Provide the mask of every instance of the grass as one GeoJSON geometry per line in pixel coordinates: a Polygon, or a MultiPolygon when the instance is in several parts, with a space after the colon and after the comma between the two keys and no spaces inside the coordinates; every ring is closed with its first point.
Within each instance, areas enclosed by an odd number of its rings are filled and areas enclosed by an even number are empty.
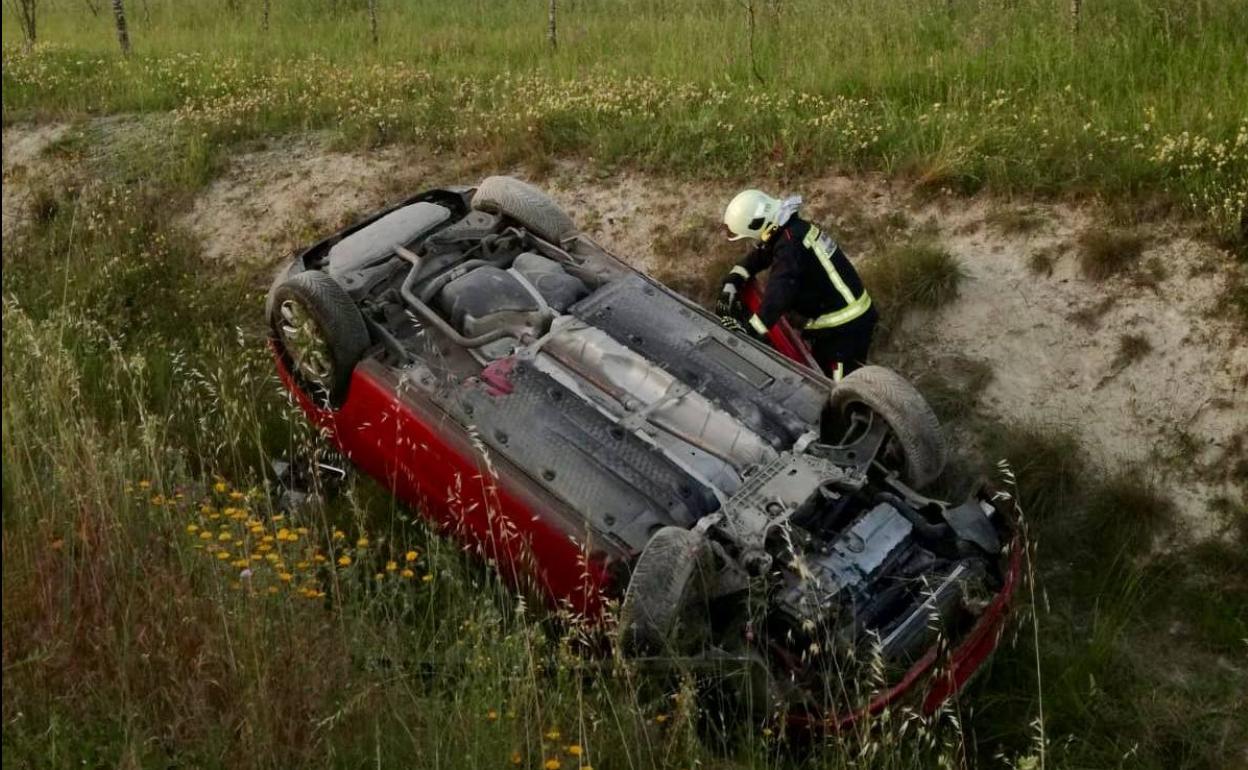
{"type": "Polygon", "coordinates": [[[859,268],[864,283],[869,289],[874,304],[880,308],[881,318],[877,331],[878,339],[885,342],[900,325],[908,313],[920,309],[936,309],[956,299],[965,273],[956,256],[939,244],[920,237],[890,247],[862,262],[859,268]]]}
{"type": "Polygon", "coordinates": [[[1110,369],[1117,371],[1127,368],[1147,356],[1154,349],[1151,342],[1145,335],[1125,333],[1119,336],[1118,348],[1110,369]]]}
{"type": "Polygon", "coordinates": [[[289,0],[275,4],[271,31],[262,33],[254,9],[219,0],[190,4],[153,0],[130,13],[136,55],[126,63],[118,57],[105,14],[94,19],[79,6],[61,3],[43,8],[40,48],[22,54],[15,24],[4,24],[4,120],[176,110],[186,133],[221,141],[331,127],[352,147],[394,141],[519,158],[577,154],[604,165],[622,164],[703,174],[809,176],[832,170],[872,169],[926,179],[933,186],[967,192],[988,186],[1007,192],[1093,192],[1117,199],[1166,195],[1226,236],[1235,238],[1248,192],[1248,127],[1241,108],[1248,77],[1242,35],[1248,12],[1237,0],[1114,2],[1086,8],[1079,32],[1072,34],[1066,13],[1046,0],[1032,0],[1001,6],[904,2],[880,17],[874,4],[859,0],[838,7],[838,24],[812,39],[807,20],[823,11],[813,0],[776,5],[758,19],[753,58],[746,45],[745,12],[730,3],[694,2],[659,7],[645,0],[564,8],[562,43],[555,52],[543,46],[543,15],[528,2],[381,4],[381,44],[369,45],[364,3],[343,3],[326,13],[323,0],[289,0]]]}
{"type": "Polygon", "coordinates": [[[1096,281],[1103,280],[1126,270],[1137,262],[1144,250],[1145,238],[1141,233],[1131,230],[1092,227],[1083,231],[1078,238],[1080,270],[1084,277],[1096,281]]]}
{"type": "Polygon", "coordinates": [[[1023,235],[1032,233],[1041,228],[1046,222],[1046,218],[1032,207],[1022,206],[1018,207],[999,207],[992,210],[985,218],[985,223],[1006,235],[1023,235]]]}
{"type": "MultiPolygon", "coordinates": [[[[355,478],[336,501],[284,514],[270,504],[269,460],[307,454],[317,441],[275,383],[258,322],[266,276],[203,262],[197,242],[175,224],[231,151],[255,139],[328,128],[345,149],[402,141],[508,164],[571,157],[603,169],[632,165],[689,175],[786,178],[862,169],[925,176],[934,187],[1168,196],[1232,238],[1246,180],[1244,5],[1227,0],[1089,5],[1078,37],[1050,4],[898,4],[884,17],[872,3],[838,5],[838,23],[810,37],[811,0],[767,6],[756,42],[762,86],[752,85],[741,15],[727,4],[566,4],[559,51],[541,46],[542,17],[529,2],[382,3],[382,46],[365,45],[364,2],[275,1],[272,33],[260,34],[253,4],[149,2],[129,5],[137,55],[122,62],[106,24],[71,2],[43,7],[40,48],[22,53],[4,6],[3,120],[70,120],[72,129],[48,151],[87,170],[82,176],[32,181],[32,216],[5,237],[3,328],[3,760],[14,767],[237,767],[482,766],[795,768],[1034,767],[1041,746],[1049,767],[1221,768],[1248,743],[1237,709],[1247,684],[1222,662],[1241,654],[1248,611],[1243,503],[1229,496],[1217,504],[1227,532],[1206,541],[1184,541],[1165,495],[1146,474],[1100,469],[1072,433],[1048,425],[974,426],[989,459],[1009,457],[1035,541],[1037,602],[1024,604],[1025,624],[951,718],[921,727],[894,721],[869,734],[785,749],[759,724],[744,724],[729,751],[703,743],[687,688],[658,691],[584,652],[594,636],[573,620],[535,608],[370,482],[355,478]],[[138,112],[147,133],[110,132],[98,116],[138,112]],[[237,561],[259,555],[246,579],[237,561]]],[[[863,261],[865,279],[889,318],[949,301],[963,277],[955,256],[920,236],[863,261]]],[[[946,417],[975,422],[969,405],[992,374],[969,360],[926,389],[946,417]]],[[[692,255],[716,235],[691,227],[655,235],[692,255]]],[[[911,224],[897,217],[859,228],[884,244],[908,233],[911,224]]],[[[727,264],[711,266],[691,294],[714,292],[727,264]]]]}

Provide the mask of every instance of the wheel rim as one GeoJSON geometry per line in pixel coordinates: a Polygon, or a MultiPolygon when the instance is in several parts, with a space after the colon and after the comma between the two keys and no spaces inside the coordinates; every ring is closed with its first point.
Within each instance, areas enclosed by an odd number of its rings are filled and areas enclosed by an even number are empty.
{"type": "Polygon", "coordinates": [[[285,299],[279,307],[279,319],[277,327],[284,348],[290,355],[295,366],[306,379],[327,390],[333,375],[333,366],[329,348],[313,318],[299,302],[293,299],[285,299]]]}

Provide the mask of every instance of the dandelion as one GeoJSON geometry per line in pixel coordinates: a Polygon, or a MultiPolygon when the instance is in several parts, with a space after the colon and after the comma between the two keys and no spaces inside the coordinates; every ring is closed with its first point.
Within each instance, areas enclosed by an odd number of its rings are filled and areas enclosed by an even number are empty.
{"type": "Polygon", "coordinates": [[[408,579],[414,578],[415,574],[413,570],[404,568],[400,573],[403,578],[408,579]]]}
{"type": "Polygon", "coordinates": [[[409,550],[405,555],[406,562],[410,563],[416,561],[418,557],[418,553],[414,550],[409,550]]]}
{"type": "Polygon", "coordinates": [[[398,566],[396,561],[391,560],[386,562],[385,568],[387,572],[394,572],[398,566]]]}
{"type": "Polygon", "coordinates": [[[546,770],[557,770],[561,767],[561,763],[558,758],[553,757],[546,760],[543,766],[546,770]]]}
{"type": "Polygon", "coordinates": [[[333,532],[332,537],[335,540],[341,540],[345,538],[345,532],[336,528],[333,532]]]}
{"type": "Polygon", "coordinates": [[[362,548],[366,548],[369,544],[369,540],[365,537],[360,537],[356,543],[357,547],[362,548]]]}
{"type": "Polygon", "coordinates": [[[237,501],[245,499],[245,494],[237,490],[230,492],[229,497],[231,499],[237,501]]]}
{"type": "Polygon", "coordinates": [[[339,566],[345,567],[349,566],[352,562],[352,558],[348,555],[344,554],[338,558],[337,562],[339,566]]]}
{"type": "Polygon", "coordinates": [[[227,542],[232,540],[232,536],[230,532],[226,531],[219,534],[217,539],[223,542],[227,542]]]}
{"type": "Polygon", "coordinates": [[[292,573],[288,572],[278,572],[278,578],[283,582],[291,582],[293,578],[292,573]]]}
{"type": "Polygon", "coordinates": [[[216,556],[220,560],[224,561],[230,559],[230,553],[227,551],[222,550],[222,551],[217,552],[216,556]]]}
{"type": "Polygon", "coordinates": [[[192,534],[196,533],[200,529],[198,525],[192,523],[187,525],[186,530],[187,533],[192,534]]]}
{"type": "Polygon", "coordinates": [[[208,531],[201,531],[199,534],[199,538],[202,540],[210,540],[212,537],[212,533],[208,531]]]}
{"type": "Polygon", "coordinates": [[[570,755],[575,757],[579,757],[582,755],[583,751],[582,747],[578,744],[572,744],[566,747],[566,752],[570,755]]]}
{"type": "Polygon", "coordinates": [[[138,485],[139,489],[144,490],[148,490],[151,486],[151,482],[148,480],[139,480],[138,485]]]}
{"type": "MultiPolygon", "coordinates": [[[[214,491],[218,493],[224,493],[227,491],[228,487],[226,483],[222,481],[217,481],[213,486],[214,491]]],[[[140,482],[141,487],[146,482],[140,482]]]]}

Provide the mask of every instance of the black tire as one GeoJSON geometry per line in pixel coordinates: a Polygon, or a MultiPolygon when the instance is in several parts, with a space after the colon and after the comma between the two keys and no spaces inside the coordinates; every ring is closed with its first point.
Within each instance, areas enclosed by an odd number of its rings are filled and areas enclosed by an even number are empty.
{"type": "Polygon", "coordinates": [[[669,654],[674,655],[696,651],[708,626],[705,601],[714,569],[713,553],[705,536],[680,527],[667,526],[655,533],[637,560],[621,606],[619,621],[619,636],[621,652],[632,657],[669,654]]]}
{"type": "Polygon", "coordinates": [[[843,414],[855,405],[865,406],[882,418],[889,427],[901,456],[900,479],[910,487],[921,489],[932,483],[944,469],[947,451],[938,419],[924,398],[908,381],[892,370],[878,366],[866,366],[852,372],[839,382],[832,394],[830,402],[833,410],[843,414]]]}
{"type": "Polygon", "coordinates": [[[343,288],[327,274],[317,270],[309,270],[279,278],[270,292],[267,308],[273,338],[295,377],[306,393],[323,406],[338,407],[345,398],[353,369],[370,345],[370,337],[360,310],[343,288]]]}
{"type": "Polygon", "coordinates": [[[557,244],[577,233],[576,227],[568,215],[546,194],[530,184],[509,176],[492,176],[485,179],[476,190],[472,200],[472,208],[509,217],[542,238],[557,244]]]}

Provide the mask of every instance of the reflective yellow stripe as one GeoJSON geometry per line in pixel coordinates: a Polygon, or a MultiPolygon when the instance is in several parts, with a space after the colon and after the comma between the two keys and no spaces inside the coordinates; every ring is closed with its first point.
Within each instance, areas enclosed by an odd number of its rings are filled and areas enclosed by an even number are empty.
{"type": "Polygon", "coordinates": [[[836,366],[832,373],[832,378],[835,382],[839,382],[843,379],[844,373],[844,367],[843,362],[838,361],[836,366]]]}
{"type": "Polygon", "coordinates": [[[768,328],[756,314],[750,317],[749,323],[754,330],[760,335],[764,335],[768,333],[768,328]]]}
{"type": "Polygon", "coordinates": [[[823,267],[829,278],[843,299],[847,306],[852,306],[856,299],[837,271],[831,260],[831,254],[822,238],[822,233],[818,228],[812,225],[803,241],[803,245],[812,250],[823,267]]]}
{"type": "Polygon", "coordinates": [[[734,274],[739,275],[748,280],[751,276],[747,269],[740,265],[735,265],[730,271],[730,275],[734,274]]]}
{"type": "Polygon", "coordinates": [[[804,328],[812,330],[832,328],[849,322],[859,317],[871,307],[871,300],[870,295],[864,292],[859,298],[840,310],[822,315],[807,322],[804,328]]]}

